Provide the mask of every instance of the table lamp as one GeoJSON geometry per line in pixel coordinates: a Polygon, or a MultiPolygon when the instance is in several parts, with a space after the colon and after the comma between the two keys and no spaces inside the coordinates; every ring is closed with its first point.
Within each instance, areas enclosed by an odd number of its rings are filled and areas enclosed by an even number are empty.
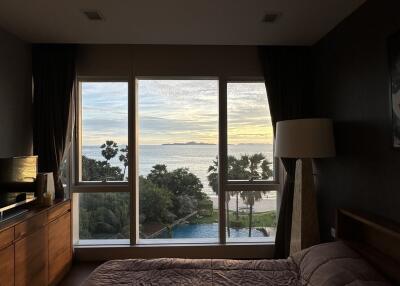
{"type": "Polygon", "coordinates": [[[332,123],[331,119],[316,118],[311,119],[303,119],[289,120],[277,122],[276,129],[275,156],[281,158],[293,158],[297,159],[296,164],[295,181],[293,201],[293,207],[290,250],[290,255],[303,249],[319,243],[320,239],[319,230],[316,196],[313,174],[312,158],[326,158],[335,156],[335,150],[332,123]]]}

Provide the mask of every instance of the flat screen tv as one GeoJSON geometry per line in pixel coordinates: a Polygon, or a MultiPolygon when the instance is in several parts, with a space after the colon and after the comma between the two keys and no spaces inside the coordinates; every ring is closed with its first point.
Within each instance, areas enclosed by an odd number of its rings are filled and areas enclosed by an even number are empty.
{"type": "Polygon", "coordinates": [[[0,220],[8,218],[27,210],[20,210],[21,207],[35,199],[36,182],[37,172],[37,156],[21,156],[23,157],[0,158],[0,220]]]}
{"type": "Polygon", "coordinates": [[[30,183],[35,182],[37,174],[37,156],[23,156],[19,157],[5,158],[0,158],[0,183],[30,183]]]}

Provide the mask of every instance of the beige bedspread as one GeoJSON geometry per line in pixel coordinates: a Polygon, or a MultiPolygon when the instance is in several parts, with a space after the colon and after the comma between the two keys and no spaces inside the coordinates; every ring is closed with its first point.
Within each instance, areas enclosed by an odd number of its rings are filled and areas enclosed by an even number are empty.
{"type": "Polygon", "coordinates": [[[117,260],[109,261],[100,266],[92,273],[84,284],[85,286],[124,285],[247,285],[275,285],[279,286],[290,285],[296,286],[301,285],[315,286],[346,285],[350,286],[367,285],[385,286],[389,284],[357,254],[341,242],[332,243],[319,245],[303,251],[285,260],[241,260],[197,259],[182,259],[166,258],[145,260],[141,259],[117,260]]]}

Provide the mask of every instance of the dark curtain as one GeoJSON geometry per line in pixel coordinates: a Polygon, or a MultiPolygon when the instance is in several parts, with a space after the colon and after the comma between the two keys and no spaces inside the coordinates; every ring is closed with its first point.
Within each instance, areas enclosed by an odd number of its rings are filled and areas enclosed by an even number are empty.
{"type": "MultiPolygon", "coordinates": [[[[270,111],[275,135],[275,126],[278,121],[311,117],[311,101],[313,84],[312,83],[313,74],[312,76],[311,48],[305,47],[283,47],[276,46],[272,47],[260,47],[259,52],[264,74],[270,111]]],[[[291,227],[294,183],[296,159],[286,158],[282,158],[281,161],[286,171],[287,175],[284,184],[278,220],[274,254],[275,258],[285,258],[289,256],[290,245],[291,227]]]]}
{"type": "Polygon", "coordinates": [[[75,75],[75,47],[72,45],[33,45],[32,50],[32,65],[34,92],[33,103],[33,140],[34,154],[38,156],[38,172],[53,172],[56,191],[56,198],[64,198],[64,192],[59,173],[60,166],[63,159],[66,148],[71,138],[73,103],[73,90],[75,75]]]}

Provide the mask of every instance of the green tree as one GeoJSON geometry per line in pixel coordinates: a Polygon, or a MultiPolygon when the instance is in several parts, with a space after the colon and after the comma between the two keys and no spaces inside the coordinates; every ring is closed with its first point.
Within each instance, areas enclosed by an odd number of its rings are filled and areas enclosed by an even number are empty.
{"type": "Polygon", "coordinates": [[[80,194],[79,200],[80,208],[80,239],[125,239],[129,238],[129,193],[92,193],[90,194],[80,194]]]}
{"type": "Polygon", "coordinates": [[[153,183],[158,186],[161,186],[168,187],[169,176],[169,172],[167,170],[167,166],[163,164],[158,164],[153,166],[150,172],[147,176],[147,180],[148,179],[153,183]]]}
{"type": "MultiPolygon", "coordinates": [[[[217,155],[216,160],[213,160],[213,165],[209,166],[208,170],[208,174],[207,178],[209,182],[209,186],[212,188],[213,192],[219,195],[218,178],[218,157],[217,155]]],[[[229,238],[230,236],[230,226],[229,215],[229,211],[230,193],[226,191],[225,196],[225,207],[227,215],[226,214],[227,226],[227,232],[229,238]]]]}
{"type": "MultiPolygon", "coordinates": [[[[269,179],[273,174],[273,173],[270,167],[271,164],[262,153],[257,153],[250,156],[248,155],[241,155],[239,159],[232,156],[228,156],[228,180],[248,180],[269,179]]],[[[262,199],[262,194],[267,193],[262,191],[245,191],[241,192],[235,192],[236,200],[236,219],[239,220],[238,200],[239,194],[245,204],[249,206],[249,237],[251,236],[252,222],[253,210],[255,202],[262,199]]],[[[209,166],[208,173],[208,181],[214,192],[218,193],[218,158],[213,161],[213,165],[209,166]]],[[[226,208],[228,213],[227,221],[228,229],[228,237],[229,235],[229,204],[226,208]]],[[[231,194],[227,194],[227,198],[229,198],[231,194]]]]}
{"type": "Polygon", "coordinates": [[[120,151],[121,153],[119,157],[120,162],[122,162],[124,166],[123,175],[124,181],[126,177],[125,178],[126,173],[126,169],[128,166],[128,145],[125,146],[127,147],[120,149],[120,151]]]}
{"type": "Polygon", "coordinates": [[[171,211],[178,219],[196,211],[201,212],[203,206],[210,206],[206,203],[202,203],[202,201],[209,201],[208,196],[202,192],[203,188],[200,179],[186,168],[179,168],[169,172],[165,165],[159,164],[154,166],[146,178],[157,186],[168,190],[172,195],[172,206],[171,211]]]}
{"type": "Polygon", "coordinates": [[[172,205],[171,193],[167,189],[159,187],[147,179],[142,176],[139,177],[140,197],[139,196],[140,204],[140,220],[142,223],[151,222],[170,223],[174,220],[175,216],[170,210],[172,205]]]}
{"type": "Polygon", "coordinates": [[[108,172],[108,179],[114,181],[120,181],[124,178],[119,167],[112,167],[109,162],[104,161],[100,161],[93,159],[87,158],[86,156],[82,156],[82,181],[103,181],[108,172]]]}
{"type": "MultiPolygon", "coordinates": [[[[245,180],[249,179],[251,175],[247,168],[249,164],[249,157],[246,155],[242,155],[241,157],[237,159],[233,156],[228,156],[228,179],[231,180],[245,180]]],[[[239,196],[241,192],[234,192],[233,194],[236,198],[236,220],[239,220],[239,196]]]]}
{"type": "MultiPolygon", "coordinates": [[[[105,158],[107,163],[109,163],[109,161],[117,155],[118,151],[118,147],[117,143],[111,140],[107,140],[107,141],[99,147],[102,149],[101,153],[104,158],[105,158]]],[[[106,176],[104,177],[104,181],[106,181],[108,180],[109,172],[109,165],[106,165],[106,176]]]]}
{"type": "MultiPolygon", "coordinates": [[[[268,162],[263,154],[257,153],[248,157],[248,165],[246,165],[246,169],[250,174],[250,180],[267,179],[269,178],[268,174],[272,175],[272,171],[269,167],[271,163],[268,162]]],[[[251,237],[252,231],[252,226],[253,210],[255,202],[262,199],[262,195],[266,193],[266,191],[245,191],[240,194],[245,204],[249,206],[249,237],[251,237]]]]}
{"type": "Polygon", "coordinates": [[[261,171],[262,169],[261,178],[265,180],[266,180],[272,177],[273,177],[273,171],[270,166],[273,164],[267,160],[263,160],[261,164],[261,171]]]}

